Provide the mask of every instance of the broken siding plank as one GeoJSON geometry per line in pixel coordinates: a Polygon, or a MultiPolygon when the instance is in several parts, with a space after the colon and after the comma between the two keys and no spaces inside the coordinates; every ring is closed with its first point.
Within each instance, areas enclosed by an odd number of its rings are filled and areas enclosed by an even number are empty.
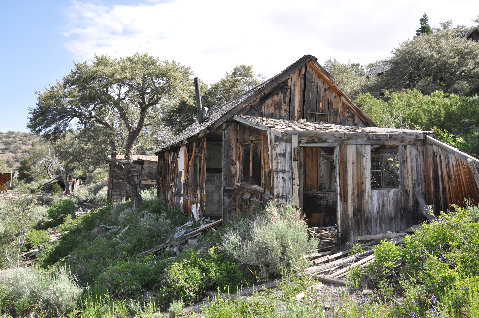
{"type": "Polygon", "coordinates": [[[200,218],[204,216],[205,209],[206,203],[206,194],[205,190],[206,188],[205,184],[206,176],[206,136],[204,136],[203,139],[203,144],[201,156],[199,157],[201,161],[200,180],[200,207],[199,216],[200,218]]]}
{"type": "Polygon", "coordinates": [[[362,217],[363,217],[361,209],[362,207],[362,190],[361,192],[362,187],[361,168],[361,153],[360,146],[355,145],[353,153],[354,153],[353,170],[353,182],[354,186],[353,191],[354,191],[353,202],[353,217],[354,235],[355,239],[360,235],[362,228],[361,229],[362,217]]]}
{"type": "Polygon", "coordinates": [[[304,148],[300,147],[298,147],[299,153],[298,172],[299,170],[299,193],[298,193],[301,212],[301,217],[305,217],[304,210],[304,206],[303,201],[304,197],[305,173],[304,168],[305,170],[304,148]]]}
{"type": "Polygon", "coordinates": [[[354,205],[354,190],[353,175],[354,171],[355,147],[354,145],[346,145],[347,157],[347,177],[346,181],[347,191],[347,207],[348,239],[349,242],[353,242],[355,238],[354,231],[354,221],[353,217],[354,205]]]}
{"type": "Polygon", "coordinates": [[[399,212],[399,218],[402,219],[406,218],[410,211],[409,205],[410,201],[410,197],[412,193],[411,170],[409,159],[408,149],[408,145],[399,145],[398,148],[398,156],[400,164],[400,189],[402,190],[400,193],[401,210],[399,212]]]}
{"type": "Polygon", "coordinates": [[[301,206],[299,200],[299,189],[300,185],[299,172],[299,154],[298,139],[298,135],[292,135],[292,150],[291,152],[292,156],[291,160],[292,164],[292,189],[293,203],[294,205],[298,210],[301,206]]]}
{"type": "Polygon", "coordinates": [[[444,187],[445,193],[443,206],[445,212],[449,206],[450,198],[450,191],[449,184],[450,186],[448,172],[446,167],[447,165],[447,154],[442,155],[444,154],[441,152],[439,152],[440,162],[439,168],[441,172],[442,179],[442,183],[444,187]]]}
{"type": "Polygon", "coordinates": [[[302,91],[301,90],[301,86],[302,80],[301,73],[301,69],[293,73],[292,77],[293,77],[294,81],[294,85],[293,89],[294,97],[292,100],[294,101],[294,120],[298,120],[301,119],[301,109],[302,111],[301,103],[302,99],[301,98],[302,91]]]}
{"type": "Polygon", "coordinates": [[[363,184],[362,188],[363,192],[363,201],[362,210],[364,215],[363,220],[363,234],[372,234],[372,226],[371,203],[371,169],[371,146],[363,145],[362,148],[362,157],[361,168],[363,184]]]}

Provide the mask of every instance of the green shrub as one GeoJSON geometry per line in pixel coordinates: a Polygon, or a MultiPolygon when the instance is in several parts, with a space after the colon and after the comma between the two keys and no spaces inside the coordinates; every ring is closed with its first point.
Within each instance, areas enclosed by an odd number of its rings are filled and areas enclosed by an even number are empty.
{"type": "Polygon", "coordinates": [[[56,316],[62,315],[71,311],[75,308],[77,302],[83,290],[74,282],[70,279],[70,274],[64,269],[49,273],[35,268],[17,268],[1,271],[0,274],[0,281],[2,288],[0,303],[2,312],[16,316],[23,316],[32,313],[43,313],[56,316]]]}
{"type": "MultiPolygon", "coordinates": [[[[253,297],[245,300],[239,299],[235,301],[228,298],[215,298],[213,301],[202,307],[202,312],[205,318],[237,317],[245,318],[250,317],[252,318],[257,317],[276,317],[280,316],[275,302],[262,301],[253,297]]],[[[288,317],[287,312],[284,317],[288,317]]]]}
{"type": "Polygon", "coordinates": [[[38,247],[50,241],[50,237],[46,230],[40,230],[32,229],[26,235],[28,243],[30,244],[34,247],[38,247]]]}
{"type": "Polygon", "coordinates": [[[221,253],[218,253],[215,248],[211,248],[207,253],[197,251],[192,248],[182,253],[181,257],[168,266],[165,273],[167,285],[165,292],[170,298],[175,299],[179,297],[186,301],[190,301],[197,300],[204,296],[205,290],[217,288],[222,291],[233,290],[238,286],[240,286],[243,280],[243,276],[236,263],[221,253]]]}
{"type": "Polygon", "coordinates": [[[264,211],[247,216],[236,221],[225,231],[221,240],[221,250],[239,262],[259,269],[258,276],[262,279],[273,276],[278,276],[285,270],[297,270],[305,265],[306,261],[303,256],[316,249],[318,242],[314,239],[309,238],[307,232],[307,226],[304,221],[296,219],[296,213],[291,205],[277,206],[270,202],[264,210],[264,211]]]}
{"type": "Polygon", "coordinates": [[[119,260],[110,265],[105,271],[101,273],[95,281],[96,288],[100,289],[108,290],[112,296],[121,298],[128,297],[136,297],[143,293],[141,292],[158,288],[162,280],[162,274],[165,266],[162,262],[158,262],[151,259],[150,261],[144,260],[131,261],[119,260]]]}
{"type": "Polygon", "coordinates": [[[73,215],[75,208],[75,204],[72,200],[68,199],[62,199],[53,202],[47,210],[47,214],[50,219],[50,222],[45,223],[44,227],[51,228],[63,223],[64,219],[69,215],[73,215]]]}
{"type": "Polygon", "coordinates": [[[477,222],[478,208],[474,207],[463,209],[455,206],[455,211],[441,214],[438,219],[428,224],[424,223],[421,229],[403,239],[401,247],[393,242],[383,242],[374,248],[376,260],[365,268],[373,285],[379,289],[378,293],[383,295],[385,299],[390,298],[394,290],[402,293],[406,300],[403,304],[397,304],[392,307],[392,314],[398,316],[414,315],[422,316],[445,315],[460,317],[464,316],[479,317],[479,223],[477,222]]]}
{"type": "Polygon", "coordinates": [[[396,265],[398,265],[401,260],[401,247],[397,245],[394,241],[383,240],[377,245],[373,247],[374,255],[375,253],[375,260],[368,267],[368,271],[370,275],[373,275],[373,280],[381,281],[387,277],[393,274],[393,270],[396,265]]]}
{"type": "Polygon", "coordinates": [[[53,194],[58,194],[63,192],[63,190],[61,186],[57,183],[55,183],[52,187],[50,192],[53,194]]]}
{"type": "Polygon", "coordinates": [[[175,300],[170,304],[169,309],[169,313],[175,317],[179,316],[182,312],[184,307],[184,304],[182,300],[175,300]]]}
{"type": "Polygon", "coordinates": [[[101,180],[94,183],[82,185],[74,192],[72,194],[73,199],[78,203],[105,203],[107,195],[107,180],[101,180]]]}

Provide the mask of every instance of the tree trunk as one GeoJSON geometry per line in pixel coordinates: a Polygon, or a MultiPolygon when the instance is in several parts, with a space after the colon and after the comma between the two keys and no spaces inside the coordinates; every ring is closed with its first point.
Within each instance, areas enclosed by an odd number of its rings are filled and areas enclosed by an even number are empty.
{"type": "Polygon", "coordinates": [[[138,190],[138,186],[134,176],[133,177],[133,172],[131,168],[132,164],[130,163],[111,163],[112,169],[119,173],[124,181],[125,189],[127,194],[127,198],[132,200],[135,205],[142,202],[142,197],[138,190]]]}
{"type": "Polygon", "coordinates": [[[134,176],[133,177],[132,164],[130,163],[123,165],[124,176],[125,178],[125,186],[128,197],[132,200],[133,204],[136,206],[137,204],[142,202],[142,198],[140,193],[139,192],[138,186],[134,176]]]}
{"type": "Polygon", "coordinates": [[[65,188],[64,193],[66,195],[70,195],[72,191],[72,189],[73,179],[71,175],[66,174],[62,174],[62,178],[64,183],[65,188]]]}

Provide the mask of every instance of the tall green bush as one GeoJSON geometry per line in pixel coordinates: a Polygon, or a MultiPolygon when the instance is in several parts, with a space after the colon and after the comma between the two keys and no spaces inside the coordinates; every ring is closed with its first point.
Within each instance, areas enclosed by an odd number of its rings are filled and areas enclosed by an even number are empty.
{"type": "Polygon", "coordinates": [[[433,312],[443,311],[452,317],[479,317],[479,251],[479,225],[477,221],[478,207],[471,207],[464,209],[455,206],[455,211],[441,214],[436,221],[423,224],[421,229],[403,239],[401,247],[393,242],[384,241],[374,249],[376,257],[375,261],[366,267],[367,276],[376,288],[384,285],[385,280],[404,295],[405,303],[396,305],[393,311],[399,315],[406,314],[404,308],[421,316],[425,316],[433,312]]]}
{"type": "Polygon", "coordinates": [[[162,290],[165,298],[170,299],[182,299],[186,301],[193,301],[202,298],[207,290],[217,288],[222,291],[230,291],[234,292],[237,286],[240,286],[243,280],[243,276],[238,267],[237,263],[216,250],[214,247],[205,252],[200,252],[194,249],[187,250],[176,260],[167,267],[165,273],[165,280],[166,284],[162,290]]]}

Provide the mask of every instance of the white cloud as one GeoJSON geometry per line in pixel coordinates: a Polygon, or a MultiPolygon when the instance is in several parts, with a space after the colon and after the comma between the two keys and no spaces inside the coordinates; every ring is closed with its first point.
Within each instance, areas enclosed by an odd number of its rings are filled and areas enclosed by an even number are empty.
{"type": "Polygon", "coordinates": [[[207,82],[216,81],[238,64],[252,64],[255,70],[269,77],[279,72],[304,54],[312,54],[319,58],[320,63],[329,58],[335,58],[344,62],[359,62],[365,64],[390,55],[391,50],[401,42],[413,36],[423,13],[427,11],[432,26],[450,19],[457,23],[469,25],[475,16],[475,2],[468,0],[450,2],[445,0],[427,1],[410,0],[396,1],[371,0],[367,1],[342,0],[330,1],[308,0],[269,0],[265,1],[255,0],[230,1],[222,0],[179,0],[163,2],[146,1],[142,4],[130,5],[103,5],[98,2],[74,1],[67,13],[70,21],[65,34],[67,38],[66,46],[78,60],[90,59],[96,54],[106,54],[117,57],[145,51],[162,59],[175,60],[183,64],[191,66],[195,74],[207,82]]]}

